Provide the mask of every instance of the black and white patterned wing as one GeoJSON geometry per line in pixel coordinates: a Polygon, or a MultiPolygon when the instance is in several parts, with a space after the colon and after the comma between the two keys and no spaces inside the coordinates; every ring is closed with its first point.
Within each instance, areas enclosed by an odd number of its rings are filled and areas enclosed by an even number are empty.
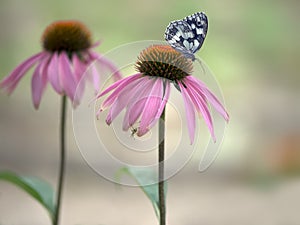
{"type": "Polygon", "coordinates": [[[199,13],[199,12],[187,17],[182,20],[172,21],[166,29],[165,34],[165,40],[175,49],[183,54],[187,57],[195,60],[194,53],[200,49],[203,43],[207,33],[208,27],[208,21],[206,16],[203,12],[199,13]]]}
{"type": "Polygon", "coordinates": [[[194,34],[191,29],[190,25],[186,22],[182,20],[178,20],[176,21],[172,21],[168,26],[166,29],[165,34],[165,39],[172,47],[186,56],[186,57],[193,58],[193,53],[190,49],[190,43],[187,41],[194,38],[194,34]]]}
{"type": "Polygon", "coordinates": [[[182,20],[189,24],[190,28],[191,26],[191,31],[193,32],[194,38],[193,40],[189,40],[193,42],[191,50],[194,53],[198,51],[202,46],[206,36],[208,29],[208,21],[207,17],[204,12],[198,12],[194,14],[186,17],[182,20]]]}

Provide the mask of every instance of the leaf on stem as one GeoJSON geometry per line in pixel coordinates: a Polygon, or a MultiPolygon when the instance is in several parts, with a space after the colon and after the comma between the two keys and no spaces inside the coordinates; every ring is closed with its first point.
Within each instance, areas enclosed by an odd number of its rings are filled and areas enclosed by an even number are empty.
{"type": "MultiPolygon", "coordinates": [[[[160,215],[159,214],[159,205],[158,184],[157,172],[156,174],[155,171],[145,168],[144,168],[123,167],[118,170],[116,174],[116,181],[120,181],[121,177],[123,174],[127,174],[133,178],[135,180],[142,190],[150,200],[152,204],[155,211],[155,213],[158,219],[159,219],[160,215]]],[[[166,180],[164,184],[165,186],[165,197],[167,193],[167,183],[166,180]]]]}
{"type": "Polygon", "coordinates": [[[53,221],[55,210],[55,208],[54,191],[51,185],[45,181],[40,179],[36,177],[26,176],[20,176],[14,173],[10,172],[0,172],[0,180],[2,180],[10,182],[20,188],[24,191],[26,192],[36,200],[43,206],[45,207],[50,215],[50,216],[53,221]]]}

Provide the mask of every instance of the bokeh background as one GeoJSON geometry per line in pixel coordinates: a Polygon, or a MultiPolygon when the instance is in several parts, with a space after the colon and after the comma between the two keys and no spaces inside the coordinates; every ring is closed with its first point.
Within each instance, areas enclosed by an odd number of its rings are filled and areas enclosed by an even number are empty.
{"type": "MultiPolygon", "coordinates": [[[[5,76],[24,59],[40,50],[40,36],[46,26],[54,20],[67,19],[81,20],[92,30],[94,39],[103,41],[96,51],[105,52],[119,45],[142,40],[163,40],[164,29],[171,20],[179,19],[198,11],[205,11],[209,18],[209,33],[202,50],[197,54],[209,65],[221,86],[231,119],[227,126],[226,133],[221,152],[213,165],[202,174],[197,171],[198,155],[179,173],[169,181],[168,198],[168,216],[169,224],[176,225],[218,225],[231,224],[300,225],[299,211],[300,207],[300,106],[299,102],[300,92],[299,60],[300,58],[299,1],[259,0],[247,1],[243,0],[213,1],[137,0],[121,1],[113,0],[107,1],[49,0],[0,0],[0,79],[5,76]]],[[[30,81],[29,73],[9,98],[3,92],[0,96],[0,170],[11,170],[21,174],[40,176],[55,186],[57,173],[58,120],[60,99],[49,87],[43,97],[40,109],[36,112],[31,104],[30,81]]],[[[77,149],[72,130],[71,117],[68,119],[68,148],[67,175],[63,201],[62,224],[83,224],[144,225],[157,224],[154,212],[150,203],[140,189],[131,187],[118,187],[94,173],[85,162],[77,149]]],[[[0,182],[0,224],[7,225],[24,224],[50,224],[45,210],[22,191],[8,183],[0,182]]]]}

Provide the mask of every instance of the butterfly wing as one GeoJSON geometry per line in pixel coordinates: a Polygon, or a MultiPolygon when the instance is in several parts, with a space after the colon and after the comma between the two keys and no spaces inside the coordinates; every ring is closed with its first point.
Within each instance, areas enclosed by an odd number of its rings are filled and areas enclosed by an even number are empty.
{"type": "Polygon", "coordinates": [[[167,27],[165,33],[165,39],[172,47],[186,56],[190,58],[194,58],[193,53],[191,50],[194,47],[189,44],[191,43],[187,40],[189,40],[194,38],[194,34],[189,24],[186,22],[182,20],[178,20],[176,21],[172,21],[167,27]]]}
{"type": "Polygon", "coordinates": [[[165,34],[165,39],[173,48],[182,53],[187,57],[195,60],[194,53],[198,51],[202,46],[207,33],[208,27],[208,20],[206,15],[202,12],[198,12],[194,14],[186,17],[182,20],[177,20],[170,23],[166,29],[165,34]]]}
{"type": "Polygon", "coordinates": [[[194,14],[186,17],[182,20],[185,21],[191,28],[191,32],[192,32],[194,37],[193,42],[193,47],[189,50],[193,53],[194,53],[200,49],[203,44],[204,41],[208,30],[208,20],[206,15],[202,12],[198,12],[194,14]]]}

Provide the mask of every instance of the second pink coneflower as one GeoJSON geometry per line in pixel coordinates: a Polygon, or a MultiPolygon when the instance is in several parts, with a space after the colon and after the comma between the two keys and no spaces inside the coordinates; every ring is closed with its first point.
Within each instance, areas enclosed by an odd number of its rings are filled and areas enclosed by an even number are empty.
{"type": "Polygon", "coordinates": [[[52,225],[58,225],[60,218],[60,212],[65,170],[65,157],[66,155],[65,146],[67,98],[69,98],[74,106],[79,104],[84,91],[84,86],[86,78],[91,80],[96,90],[98,89],[100,81],[101,70],[108,70],[116,80],[122,77],[112,62],[92,50],[97,44],[92,44],[91,38],[91,34],[87,27],[80,22],[76,21],[59,21],[51,24],[46,28],[42,37],[43,50],[27,59],[14,69],[9,76],[3,79],[0,84],[0,87],[6,90],[9,94],[13,92],[21,79],[31,68],[36,65],[32,77],[32,98],[35,109],[38,108],[47,83],[50,83],[53,88],[58,94],[62,96],[60,120],[60,150],[59,171],[55,207],[51,213],[52,225]],[[98,71],[97,66],[101,67],[98,71]]]}
{"type": "MultiPolygon", "coordinates": [[[[113,63],[91,49],[98,44],[92,44],[91,34],[87,27],[80,22],[71,20],[69,21],[58,21],[49,25],[44,32],[42,39],[43,51],[28,58],[13,70],[10,75],[1,81],[0,87],[6,90],[9,94],[13,92],[20,80],[32,66],[37,65],[32,76],[32,99],[35,108],[38,108],[47,83],[50,83],[55,91],[59,94],[68,96],[75,106],[79,103],[81,95],[80,90],[76,93],[76,90],[88,67],[96,61],[95,65],[112,72],[115,79],[120,79],[121,75],[113,64],[113,63]]],[[[99,70],[91,69],[90,79],[96,88],[99,86],[99,70]]],[[[81,90],[84,86],[80,85],[81,90]]]]}

